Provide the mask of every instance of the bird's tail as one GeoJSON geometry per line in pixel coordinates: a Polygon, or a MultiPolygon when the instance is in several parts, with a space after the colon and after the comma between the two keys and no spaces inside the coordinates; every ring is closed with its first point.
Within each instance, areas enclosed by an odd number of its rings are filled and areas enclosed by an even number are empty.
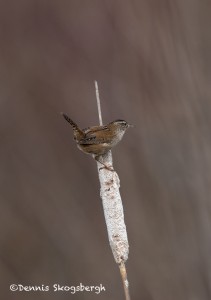
{"type": "Polygon", "coordinates": [[[68,123],[70,123],[71,127],[72,125],[73,130],[77,130],[78,128],[77,124],[72,121],[67,115],[62,112],[61,113],[61,114],[68,123]]]}
{"type": "Polygon", "coordinates": [[[84,135],[83,131],[79,128],[77,124],[70,119],[65,113],[61,112],[61,114],[64,118],[71,126],[74,132],[75,137],[82,137],[84,135]]]}

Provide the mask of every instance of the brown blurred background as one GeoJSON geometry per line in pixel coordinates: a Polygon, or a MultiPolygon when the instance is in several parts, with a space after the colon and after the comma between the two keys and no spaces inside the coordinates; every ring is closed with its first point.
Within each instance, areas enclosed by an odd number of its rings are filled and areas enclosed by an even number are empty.
{"type": "Polygon", "coordinates": [[[121,144],[113,151],[114,165],[121,179],[121,189],[130,244],[130,253],[127,265],[132,299],[149,300],[211,300],[211,155],[211,55],[211,1],[159,0],[105,1],[10,0],[0,2],[0,120],[1,158],[0,169],[1,199],[0,222],[0,289],[1,299],[44,299],[124,299],[121,280],[108,243],[99,191],[96,163],[77,149],[72,139],[71,129],[58,113],[63,110],[82,127],[98,124],[94,85],[94,79],[98,80],[101,98],[104,123],[121,117],[136,126],[125,135],[121,144]],[[107,290],[99,295],[89,293],[21,292],[11,293],[8,286],[13,283],[27,285],[77,285],[81,282],[86,285],[104,285],[107,290]]]}

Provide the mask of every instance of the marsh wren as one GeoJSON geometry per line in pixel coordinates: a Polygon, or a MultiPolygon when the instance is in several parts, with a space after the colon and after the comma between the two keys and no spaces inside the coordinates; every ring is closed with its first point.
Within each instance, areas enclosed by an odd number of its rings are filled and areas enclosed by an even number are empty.
{"type": "Polygon", "coordinates": [[[61,113],[67,122],[69,122],[72,127],[74,136],[74,140],[76,141],[78,148],[87,154],[90,154],[107,169],[111,170],[111,168],[107,166],[102,162],[100,161],[99,157],[105,154],[120,142],[127,128],[131,127],[132,125],[123,120],[116,120],[104,126],[94,126],[84,129],[80,129],[77,124],[72,121],[65,113],[61,113]]]}

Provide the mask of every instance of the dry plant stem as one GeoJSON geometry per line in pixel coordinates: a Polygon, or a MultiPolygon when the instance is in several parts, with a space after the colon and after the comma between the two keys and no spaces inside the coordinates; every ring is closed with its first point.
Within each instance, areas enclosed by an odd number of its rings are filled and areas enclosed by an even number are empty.
{"type": "MultiPolygon", "coordinates": [[[[120,182],[119,178],[116,172],[114,170],[113,172],[105,168],[103,168],[101,163],[97,162],[99,177],[100,184],[101,188],[100,193],[102,200],[109,241],[116,263],[119,265],[125,293],[125,299],[130,300],[127,276],[125,265],[125,263],[128,259],[129,247],[126,228],[124,220],[124,215],[122,202],[120,192],[119,193],[120,182]]],[[[108,153],[100,157],[100,161],[113,168],[112,157],[111,150],[108,153]]],[[[101,109],[98,86],[95,80],[95,86],[97,102],[100,125],[102,125],[102,118],[101,109]]]]}
{"type": "Polygon", "coordinates": [[[95,82],[95,89],[96,93],[97,105],[98,109],[99,121],[101,127],[103,124],[102,118],[101,107],[99,93],[98,84],[96,80],[95,82]]]}
{"type": "Polygon", "coordinates": [[[129,288],[129,284],[127,278],[127,274],[125,264],[123,262],[119,265],[120,271],[120,273],[121,275],[124,288],[125,296],[126,300],[130,300],[129,288]]]}

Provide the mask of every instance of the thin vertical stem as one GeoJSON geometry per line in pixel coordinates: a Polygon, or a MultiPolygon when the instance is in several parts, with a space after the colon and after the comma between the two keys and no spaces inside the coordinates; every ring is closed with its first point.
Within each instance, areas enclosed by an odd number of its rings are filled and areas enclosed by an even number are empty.
{"type": "Polygon", "coordinates": [[[103,124],[102,118],[101,107],[99,92],[98,85],[97,81],[95,81],[95,88],[97,103],[98,110],[99,120],[100,125],[102,126],[103,124]]]}
{"type": "Polygon", "coordinates": [[[130,299],[129,288],[129,284],[127,279],[127,275],[126,268],[124,262],[123,262],[119,265],[120,271],[120,272],[122,279],[124,290],[125,294],[125,298],[126,300],[130,300],[131,298],[130,299]]]}

